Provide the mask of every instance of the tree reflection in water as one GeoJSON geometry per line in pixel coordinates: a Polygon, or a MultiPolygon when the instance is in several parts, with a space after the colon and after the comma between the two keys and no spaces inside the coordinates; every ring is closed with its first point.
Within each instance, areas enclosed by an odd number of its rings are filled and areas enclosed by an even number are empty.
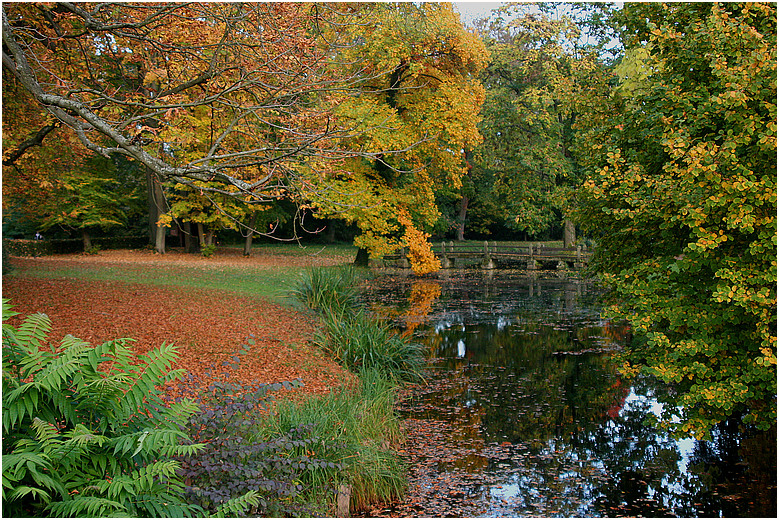
{"type": "Polygon", "coordinates": [[[390,510],[367,512],[377,516],[681,516],[776,516],[776,433],[756,436],[735,423],[720,425],[711,442],[671,439],[646,423],[667,388],[648,378],[624,381],[609,355],[629,340],[629,331],[601,320],[597,292],[583,281],[529,279],[517,275],[482,277],[478,272],[467,276],[446,274],[419,282],[404,278],[374,281],[364,296],[374,312],[389,318],[430,348],[430,369],[427,383],[409,388],[402,405],[409,442],[406,450],[412,465],[412,484],[407,501],[390,510]]]}

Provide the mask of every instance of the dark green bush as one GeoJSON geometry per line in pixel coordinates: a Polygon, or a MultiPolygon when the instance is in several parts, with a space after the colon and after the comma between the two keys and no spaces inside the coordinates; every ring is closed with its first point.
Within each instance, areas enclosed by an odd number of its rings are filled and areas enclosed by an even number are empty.
{"type": "Polygon", "coordinates": [[[14,517],[52,516],[64,517],[87,516],[94,517],[117,516],[174,517],[198,515],[201,510],[184,502],[182,495],[184,485],[177,471],[181,465],[173,457],[195,454],[203,445],[192,444],[182,429],[188,417],[198,409],[191,400],[166,406],[160,387],[184,374],[182,370],[169,370],[177,352],[171,345],[164,345],[136,359],[128,345],[129,339],[113,340],[94,347],[70,335],[65,336],[57,347],[46,346],[51,321],[43,314],[31,315],[17,328],[5,323],[13,314],[10,304],[3,300],[2,379],[3,425],[2,451],[3,491],[3,515],[14,517]]]}
{"type": "MultiPolygon", "coordinates": [[[[10,256],[31,257],[59,254],[69,254],[83,252],[83,240],[79,239],[28,240],[16,239],[3,239],[3,248],[10,256]]],[[[134,249],[141,248],[148,244],[148,237],[98,237],[90,239],[95,250],[121,249],[134,249]]]]}

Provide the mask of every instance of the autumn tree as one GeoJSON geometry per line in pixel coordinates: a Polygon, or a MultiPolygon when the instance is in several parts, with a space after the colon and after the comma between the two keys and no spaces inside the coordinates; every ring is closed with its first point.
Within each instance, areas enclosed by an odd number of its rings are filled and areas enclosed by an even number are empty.
{"type": "Polygon", "coordinates": [[[639,338],[625,353],[625,372],[651,374],[674,386],[677,397],[666,405],[663,423],[681,433],[693,432],[699,437],[706,436],[713,425],[734,415],[762,429],[776,428],[776,31],[776,5],[763,3],[626,4],[621,14],[625,29],[625,45],[632,64],[621,69],[620,85],[604,103],[612,112],[595,111],[586,134],[592,171],[583,193],[580,220],[598,241],[596,267],[610,287],[615,301],[614,315],[628,319],[639,338]],[[674,423],[672,415],[679,413],[682,420],[674,423]]]}
{"type": "MultiPolygon", "coordinates": [[[[197,235],[201,249],[205,247],[215,247],[214,237],[216,232],[224,229],[228,229],[242,232],[248,230],[246,235],[250,236],[258,226],[257,214],[269,209],[269,205],[248,204],[236,198],[218,193],[211,193],[206,189],[196,189],[202,184],[204,188],[208,188],[208,184],[197,182],[194,187],[179,184],[169,189],[166,198],[168,205],[167,211],[160,218],[162,226],[170,226],[177,222],[183,222],[194,223],[197,227],[197,235]]],[[[188,231],[193,234],[193,230],[188,231]]]]}
{"type": "Polygon", "coordinates": [[[10,213],[24,225],[39,228],[41,217],[46,213],[41,208],[53,200],[56,179],[81,164],[89,153],[72,134],[63,129],[61,123],[37,107],[33,100],[14,78],[4,74],[3,80],[2,99],[3,116],[2,120],[3,136],[3,147],[2,204],[5,224],[10,213]]]}
{"type": "Polygon", "coordinates": [[[142,197],[138,183],[122,182],[116,174],[116,167],[111,161],[98,156],[87,160],[72,170],[63,173],[52,179],[51,196],[37,207],[39,228],[44,231],[56,226],[69,230],[79,230],[82,239],[84,251],[92,250],[91,235],[97,229],[105,231],[116,228],[126,228],[132,218],[141,213],[140,201],[142,197]]]}
{"type": "Polygon", "coordinates": [[[369,153],[368,157],[347,158],[332,176],[312,181],[312,187],[328,184],[334,189],[349,196],[339,201],[329,200],[313,191],[310,198],[319,215],[340,218],[357,225],[362,232],[354,242],[374,257],[380,257],[402,245],[410,247],[415,270],[420,273],[436,270],[427,236],[440,216],[435,199],[436,190],[447,186],[458,190],[465,170],[463,148],[481,141],[476,125],[484,93],[477,76],[487,59],[486,49],[475,35],[465,31],[450,4],[442,3],[366,4],[376,22],[359,30],[354,37],[360,44],[343,52],[344,60],[358,63],[365,78],[359,84],[359,94],[346,98],[336,111],[337,118],[357,130],[347,146],[369,153]]]}
{"type": "Polygon", "coordinates": [[[546,233],[565,220],[566,246],[574,240],[570,215],[576,187],[580,184],[581,170],[572,148],[573,128],[578,112],[579,97],[586,94],[592,81],[591,75],[603,67],[603,48],[610,33],[604,29],[605,22],[596,20],[596,16],[610,10],[608,5],[568,7],[562,11],[553,5],[509,3],[494,11],[491,17],[477,22],[491,55],[490,63],[481,76],[487,92],[480,126],[485,141],[473,150],[474,208],[486,220],[481,227],[497,222],[532,236],[546,233]]]}
{"type": "MultiPolygon", "coordinates": [[[[299,165],[314,157],[309,167],[328,168],[330,158],[391,156],[393,151],[345,150],[339,140],[356,134],[354,126],[360,122],[340,127],[332,111],[366,78],[366,68],[359,65],[360,55],[348,50],[362,43],[356,30],[371,26],[364,10],[352,4],[296,3],[141,3],[137,4],[9,3],[3,5],[3,69],[49,117],[34,127],[15,129],[21,135],[43,140],[47,124],[65,128],[90,151],[106,156],[116,152],[133,159],[149,171],[151,188],[167,181],[255,203],[276,200],[278,189],[291,194],[302,184],[299,165]]],[[[20,146],[9,154],[23,153],[23,139],[15,139],[20,146]]]]}

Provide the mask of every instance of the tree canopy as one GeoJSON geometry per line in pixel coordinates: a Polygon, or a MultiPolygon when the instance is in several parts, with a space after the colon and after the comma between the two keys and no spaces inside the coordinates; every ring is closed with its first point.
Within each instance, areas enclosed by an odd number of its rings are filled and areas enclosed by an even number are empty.
{"type": "Polygon", "coordinates": [[[363,231],[354,242],[378,258],[404,244],[419,252],[419,261],[412,262],[418,273],[436,270],[426,238],[422,239],[437,221],[440,214],[435,198],[436,191],[449,186],[459,190],[466,168],[463,149],[482,140],[476,125],[485,93],[477,75],[487,62],[487,51],[476,35],[465,30],[448,4],[425,3],[420,5],[406,3],[370,6],[379,21],[374,27],[360,29],[364,43],[344,53],[357,63],[356,55],[362,56],[361,66],[368,67],[366,79],[360,83],[360,93],[343,101],[336,113],[361,131],[347,142],[349,148],[367,151],[371,156],[353,157],[345,160],[338,174],[323,179],[325,183],[350,196],[339,201],[320,196],[322,183],[316,183],[320,191],[310,197],[320,214],[339,217],[356,224],[363,231]]]}
{"type": "Polygon", "coordinates": [[[348,39],[352,25],[368,23],[365,13],[348,4],[263,3],[194,3],[46,4],[14,3],[3,5],[3,67],[51,117],[70,128],[86,148],[102,155],[118,153],[134,158],[162,179],[193,186],[196,181],[219,183],[197,188],[237,195],[251,202],[272,199],[274,190],[291,188],[296,170],[288,166],[304,157],[342,155],[336,140],[353,132],[337,124],[331,111],[351,89],[360,67],[338,61],[344,50],[356,44],[348,39]]]}
{"type": "Polygon", "coordinates": [[[737,414],[761,428],[776,426],[776,5],[729,3],[725,4],[627,4],[622,11],[626,46],[634,66],[623,68],[620,87],[602,103],[612,109],[608,117],[592,117],[599,125],[588,128],[589,152],[594,169],[584,185],[579,219],[597,239],[597,268],[614,292],[616,314],[629,320],[640,339],[625,354],[625,371],[649,373],[677,386],[678,398],[667,407],[664,422],[675,429],[705,435],[713,424],[737,414]],[[681,413],[681,420],[673,422],[673,415],[681,413]]]}

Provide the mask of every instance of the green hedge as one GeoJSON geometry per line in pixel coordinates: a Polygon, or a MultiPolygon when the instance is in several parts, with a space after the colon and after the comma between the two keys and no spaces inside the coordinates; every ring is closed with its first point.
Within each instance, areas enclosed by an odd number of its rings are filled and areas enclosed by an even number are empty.
{"type": "MultiPolygon", "coordinates": [[[[83,241],[79,239],[30,240],[16,239],[3,239],[3,247],[4,253],[13,256],[40,256],[58,254],[65,254],[83,252],[83,241]]],[[[97,237],[91,239],[92,245],[98,247],[102,250],[113,249],[135,249],[144,247],[150,242],[147,236],[136,237],[97,237]]]]}

